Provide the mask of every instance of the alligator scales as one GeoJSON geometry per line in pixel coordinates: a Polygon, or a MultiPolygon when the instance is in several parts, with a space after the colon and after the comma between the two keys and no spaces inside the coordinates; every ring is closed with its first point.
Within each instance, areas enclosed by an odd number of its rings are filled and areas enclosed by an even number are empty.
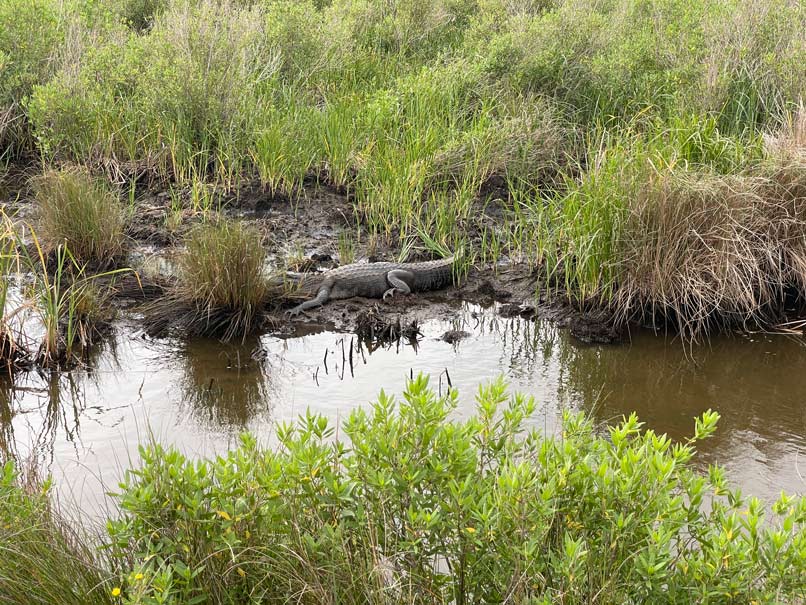
{"type": "Polygon", "coordinates": [[[315,298],[304,302],[289,311],[290,315],[295,316],[306,310],[322,305],[327,301],[355,297],[378,298],[386,299],[397,292],[407,294],[413,292],[433,290],[444,287],[452,282],[453,268],[453,256],[445,259],[424,262],[406,263],[385,262],[350,264],[325,272],[319,284],[315,298]]]}

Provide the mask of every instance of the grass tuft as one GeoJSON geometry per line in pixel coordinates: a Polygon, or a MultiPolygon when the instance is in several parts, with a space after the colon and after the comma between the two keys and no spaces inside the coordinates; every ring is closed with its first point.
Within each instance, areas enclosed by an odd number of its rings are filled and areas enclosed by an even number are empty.
{"type": "Polygon", "coordinates": [[[151,305],[147,312],[150,331],[160,333],[175,325],[190,334],[218,336],[228,340],[236,336],[244,336],[257,327],[261,311],[271,297],[272,291],[265,272],[265,253],[260,232],[255,228],[238,221],[221,219],[195,227],[185,239],[185,247],[178,264],[178,280],[173,290],[166,298],[151,305]]]}
{"type": "Polygon", "coordinates": [[[89,602],[104,605],[116,602],[109,587],[111,575],[100,551],[96,550],[96,544],[85,528],[63,517],[54,505],[50,482],[37,477],[32,472],[25,478],[10,461],[0,467],[0,603],[36,605],[54,604],[67,605],[83,605],[89,602]]]}
{"type": "Polygon", "coordinates": [[[108,268],[119,264],[125,257],[127,246],[125,231],[125,210],[117,196],[83,169],[73,168],[56,171],[50,171],[34,180],[35,195],[39,210],[40,232],[46,254],[65,244],[78,262],[88,264],[96,268],[108,268]]]}

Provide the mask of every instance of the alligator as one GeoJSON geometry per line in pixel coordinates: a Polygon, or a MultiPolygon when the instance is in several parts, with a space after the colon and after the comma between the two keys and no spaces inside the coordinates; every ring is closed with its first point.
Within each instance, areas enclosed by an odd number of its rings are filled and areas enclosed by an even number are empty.
{"type": "Polygon", "coordinates": [[[451,283],[453,278],[453,256],[439,260],[409,263],[384,262],[348,264],[325,272],[319,282],[316,297],[305,302],[286,312],[291,316],[296,316],[306,310],[322,305],[327,301],[355,297],[380,298],[385,300],[398,292],[405,294],[413,292],[439,289],[451,283]]]}

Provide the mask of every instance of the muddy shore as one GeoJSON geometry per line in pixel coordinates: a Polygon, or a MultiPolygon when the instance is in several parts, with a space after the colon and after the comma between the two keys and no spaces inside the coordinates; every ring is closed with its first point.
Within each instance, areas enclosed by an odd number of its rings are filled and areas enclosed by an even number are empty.
{"type": "MultiPolygon", "coordinates": [[[[283,312],[293,301],[267,312],[266,332],[291,336],[306,332],[317,326],[348,332],[360,331],[368,317],[388,325],[414,326],[430,319],[450,317],[453,312],[449,301],[463,300],[487,307],[498,304],[498,312],[505,317],[546,318],[569,330],[572,336],[585,343],[615,343],[623,341],[628,332],[616,326],[611,315],[603,311],[583,311],[568,302],[563,296],[550,293],[537,270],[523,259],[503,257],[496,265],[475,263],[458,284],[436,292],[419,293],[386,301],[358,298],[330,302],[295,319],[289,319],[283,312]]],[[[269,260],[274,267],[286,266],[295,271],[317,273],[351,262],[372,262],[397,259],[400,254],[398,233],[387,237],[373,237],[368,234],[355,210],[349,193],[313,182],[294,200],[284,195],[273,195],[256,182],[250,182],[233,193],[216,195],[216,208],[227,216],[248,222],[260,229],[269,260]],[[349,250],[341,250],[340,238],[348,242],[349,250]],[[347,251],[350,257],[341,259],[347,251]]],[[[188,192],[176,193],[158,189],[145,191],[136,196],[130,212],[127,234],[131,241],[130,263],[145,276],[143,299],[159,297],[162,289],[153,286],[146,273],[170,273],[171,258],[191,227],[203,220],[203,213],[189,206],[188,192]]],[[[36,212],[25,171],[17,171],[7,179],[5,197],[16,221],[36,224],[36,212]]],[[[479,204],[477,219],[466,228],[472,242],[484,229],[502,224],[505,191],[493,184],[488,189],[488,201],[479,204]]],[[[413,246],[407,261],[418,261],[433,258],[423,247],[413,246]]]]}

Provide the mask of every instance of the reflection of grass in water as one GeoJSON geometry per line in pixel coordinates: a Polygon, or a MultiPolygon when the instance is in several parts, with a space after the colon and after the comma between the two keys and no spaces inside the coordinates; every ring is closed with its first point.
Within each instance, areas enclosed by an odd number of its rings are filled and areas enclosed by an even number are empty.
{"type": "Polygon", "coordinates": [[[15,402],[21,400],[21,393],[26,392],[38,400],[39,418],[36,431],[28,437],[31,453],[46,465],[53,460],[55,443],[60,430],[64,432],[64,440],[73,444],[79,439],[80,419],[86,408],[85,388],[89,385],[98,386],[98,375],[91,369],[98,366],[102,360],[116,370],[120,370],[117,348],[118,342],[116,338],[104,338],[85,350],[81,361],[85,369],[64,372],[55,370],[23,373],[18,373],[12,377],[0,373],[0,461],[7,459],[19,459],[12,421],[15,414],[15,402]]]}
{"type": "Polygon", "coordinates": [[[180,355],[182,375],[180,381],[183,402],[190,406],[190,413],[200,421],[211,426],[219,425],[237,427],[245,427],[252,418],[268,410],[270,389],[270,382],[265,362],[259,359],[257,354],[260,350],[258,339],[248,339],[242,343],[224,344],[218,341],[205,339],[197,339],[188,342],[180,355]]]}
{"type": "Polygon", "coordinates": [[[746,439],[744,432],[749,431],[761,437],[758,443],[779,444],[798,427],[801,417],[800,408],[792,403],[803,399],[806,388],[800,378],[804,347],[802,342],[781,338],[771,338],[755,342],[739,337],[719,337],[702,346],[688,348],[679,340],[639,332],[633,335],[632,344],[615,346],[564,346],[559,348],[558,364],[561,369],[560,393],[579,404],[581,408],[602,423],[617,421],[622,415],[633,411],[650,420],[656,428],[676,439],[685,434],[690,419],[710,406],[723,414],[722,429],[704,447],[710,452],[724,452],[734,438],[746,439]]]}

